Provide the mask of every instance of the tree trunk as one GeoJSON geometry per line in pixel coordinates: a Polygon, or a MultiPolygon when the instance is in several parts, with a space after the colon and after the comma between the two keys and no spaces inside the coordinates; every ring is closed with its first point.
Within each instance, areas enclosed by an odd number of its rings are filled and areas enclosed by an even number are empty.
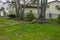
{"type": "Polygon", "coordinates": [[[20,15],[20,8],[21,4],[20,6],[20,0],[16,0],[16,6],[17,4],[16,9],[17,16],[19,19],[20,15]]]}
{"type": "MultiPolygon", "coordinates": [[[[38,16],[40,13],[39,2],[39,0],[38,0],[38,4],[37,8],[38,12],[38,16]]],[[[39,16],[38,17],[39,19],[39,16]]]]}
{"type": "Polygon", "coordinates": [[[21,18],[19,18],[23,20],[24,18],[24,11],[26,7],[26,0],[22,0],[24,1],[24,6],[23,4],[24,8],[23,6],[21,13],[21,18]]]}
{"type": "Polygon", "coordinates": [[[46,8],[47,0],[41,0],[41,13],[39,17],[41,23],[45,23],[45,14],[46,8]]]}

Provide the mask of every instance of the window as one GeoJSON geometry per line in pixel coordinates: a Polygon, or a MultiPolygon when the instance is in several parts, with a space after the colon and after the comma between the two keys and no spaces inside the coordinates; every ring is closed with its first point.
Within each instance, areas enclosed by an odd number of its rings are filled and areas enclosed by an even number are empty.
{"type": "Polygon", "coordinates": [[[58,9],[59,7],[59,5],[55,5],[57,6],[54,8],[58,9]]]}
{"type": "Polygon", "coordinates": [[[52,18],[52,13],[49,13],[49,18],[52,18]]]}

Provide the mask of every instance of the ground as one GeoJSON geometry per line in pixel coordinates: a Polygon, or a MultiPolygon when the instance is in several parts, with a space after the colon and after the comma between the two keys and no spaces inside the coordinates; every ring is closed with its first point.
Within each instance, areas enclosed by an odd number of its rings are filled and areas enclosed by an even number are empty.
{"type": "MultiPolygon", "coordinates": [[[[3,18],[0,18],[0,40],[60,40],[60,25],[54,22],[56,22],[56,21],[46,24],[37,24],[39,23],[29,24],[27,23],[22,21],[12,20],[7,19],[3,18]]],[[[53,21],[53,20],[52,19],[52,21],[53,21]]]]}

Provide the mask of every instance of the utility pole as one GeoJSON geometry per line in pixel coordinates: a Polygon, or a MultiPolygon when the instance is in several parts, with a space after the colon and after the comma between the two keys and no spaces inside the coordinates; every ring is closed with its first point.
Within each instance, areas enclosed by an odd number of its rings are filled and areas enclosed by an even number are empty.
{"type": "Polygon", "coordinates": [[[45,14],[47,2],[47,0],[41,0],[41,12],[39,16],[40,22],[41,23],[43,23],[44,25],[45,21],[45,14]]]}

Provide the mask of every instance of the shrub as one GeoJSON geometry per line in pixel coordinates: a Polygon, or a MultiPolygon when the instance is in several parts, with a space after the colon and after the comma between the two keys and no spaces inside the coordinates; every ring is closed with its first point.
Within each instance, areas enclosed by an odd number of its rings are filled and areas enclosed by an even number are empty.
{"type": "Polygon", "coordinates": [[[60,14],[58,17],[58,22],[60,25],[60,14]]]}
{"type": "Polygon", "coordinates": [[[15,14],[11,14],[7,16],[10,18],[16,18],[16,15],[15,14]]]}
{"type": "Polygon", "coordinates": [[[26,18],[27,18],[28,21],[31,21],[35,19],[35,17],[33,13],[32,14],[32,10],[30,10],[30,11],[26,18]]]}

